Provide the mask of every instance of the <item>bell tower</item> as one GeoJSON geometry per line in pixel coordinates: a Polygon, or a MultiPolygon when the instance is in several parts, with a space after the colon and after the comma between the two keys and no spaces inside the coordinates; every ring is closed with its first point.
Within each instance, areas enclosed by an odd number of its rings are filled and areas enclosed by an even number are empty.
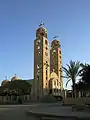
{"type": "Polygon", "coordinates": [[[35,99],[38,100],[41,98],[42,98],[42,96],[48,93],[48,83],[50,72],[50,50],[48,36],[48,32],[46,28],[44,27],[44,23],[42,23],[38,26],[40,27],[36,30],[36,39],[34,41],[34,91],[33,89],[34,93],[35,99]]]}
{"type": "Polygon", "coordinates": [[[54,72],[53,71],[53,69],[56,74],[57,74],[58,78],[58,88],[61,89],[63,88],[62,73],[62,53],[61,48],[60,41],[56,39],[56,36],[55,38],[52,42],[51,44],[50,57],[50,73],[54,72]]]}

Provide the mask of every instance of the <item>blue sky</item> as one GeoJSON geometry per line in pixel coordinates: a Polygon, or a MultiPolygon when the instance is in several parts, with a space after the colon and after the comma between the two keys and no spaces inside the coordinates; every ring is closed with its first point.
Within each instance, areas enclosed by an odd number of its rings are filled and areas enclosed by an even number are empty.
{"type": "Polygon", "coordinates": [[[0,81],[2,81],[7,75],[9,80],[14,74],[16,74],[22,78],[25,79],[33,78],[33,67],[34,49],[33,45],[35,37],[35,32],[38,27],[39,23],[44,20],[45,26],[48,30],[48,37],[51,42],[53,40],[53,36],[58,35],[60,40],[62,49],[63,57],[63,65],[67,64],[70,60],[79,60],[83,62],[87,62],[90,63],[90,57],[89,53],[90,45],[90,0],[0,0],[0,81]]]}

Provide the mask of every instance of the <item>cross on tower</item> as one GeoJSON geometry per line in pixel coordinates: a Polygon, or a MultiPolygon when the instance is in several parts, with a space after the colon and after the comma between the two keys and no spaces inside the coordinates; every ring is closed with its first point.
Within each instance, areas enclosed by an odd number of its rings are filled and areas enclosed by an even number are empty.
{"type": "Polygon", "coordinates": [[[13,75],[16,77],[16,74],[13,75]]]}
{"type": "Polygon", "coordinates": [[[54,36],[53,39],[55,39],[59,37],[60,36],[54,36]]]}
{"type": "Polygon", "coordinates": [[[40,27],[44,27],[44,23],[42,21],[39,26],[40,27]]]}
{"type": "Polygon", "coordinates": [[[5,76],[5,80],[7,80],[7,76],[5,76]]]}

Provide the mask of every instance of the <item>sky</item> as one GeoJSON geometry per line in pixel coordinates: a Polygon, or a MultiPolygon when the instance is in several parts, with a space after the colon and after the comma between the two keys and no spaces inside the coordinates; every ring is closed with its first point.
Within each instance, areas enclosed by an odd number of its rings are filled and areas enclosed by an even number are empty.
{"type": "MultiPolygon", "coordinates": [[[[21,78],[26,79],[31,79],[33,78],[34,70],[34,66],[33,68],[34,62],[34,42],[36,35],[36,30],[41,21],[43,21],[45,25],[45,26],[48,30],[48,38],[51,42],[52,41],[54,36],[59,36],[59,38],[61,45],[63,57],[63,66],[64,66],[69,63],[70,60],[74,60],[74,61],[78,60],[82,62],[85,62],[90,63],[90,57],[89,53],[90,47],[90,0],[0,0],[0,82],[5,79],[5,75],[10,80],[13,75],[16,74],[21,78]]],[[[64,85],[66,81],[67,80],[64,80],[64,85]]],[[[70,85],[67,86],[70,87],[70,85]]]]}

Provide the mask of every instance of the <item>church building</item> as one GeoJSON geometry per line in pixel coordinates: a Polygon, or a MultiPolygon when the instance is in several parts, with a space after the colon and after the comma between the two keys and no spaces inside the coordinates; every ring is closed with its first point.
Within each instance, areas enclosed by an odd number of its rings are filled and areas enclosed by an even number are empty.
{"type": "Polygon", "coordinates": [[[48,94],[59,95],[60,93],[63,89],[62,72],[62,53],[61,48],[60,41],[56,39],[58,37],[55,37],[52,41],[50,46],[50,41],[48,39],[48,32],[46,28],[45,28],[43,23],[41,23],[39,27],[36,31],[36,39],[34,41],[34,72],[33,89],[33,98],[36,100],[38,100],[42,98],[43,96],[48,94]]]}
{"type": "Polygon", "coordinates": [[[41,23],[39,27],[36,31],[36,39],[34,41],[34,79],[28,80],[23,80],[15,75],[15,76],[11,78],[11,81],[8,81],[6,78],[3,82],[2,80],[1,88],[7,89],[9,90],[10,87],[7,86],[10,85],[8,86],[15,84],[19,86],[21,88],[20,86],[22,86],[21,84],[23,83],[23,87],[22,88],[24,89],[24,81],[26,85],[26,86],[30,86],[30,90],[28,87],[30,93],[26,92],[28,93],[26,94],[24,90],[25,95],[25,96],[27,95],[29,99],[30,100],[38,100],[42,99],[45,95],[49,95],[52,94],[54,96],[64,96],[63,84],[62,75],[62,54],[60,42],[57,38],[58,37],[54,37],[50,45],[50,41],[48,39],[48,30],[45,28],[43,23],[41,23]],[[9,83],[11,84],[8,84],[9,83]],[[6,88],[5,87],[6,85],[6,88]]]}

